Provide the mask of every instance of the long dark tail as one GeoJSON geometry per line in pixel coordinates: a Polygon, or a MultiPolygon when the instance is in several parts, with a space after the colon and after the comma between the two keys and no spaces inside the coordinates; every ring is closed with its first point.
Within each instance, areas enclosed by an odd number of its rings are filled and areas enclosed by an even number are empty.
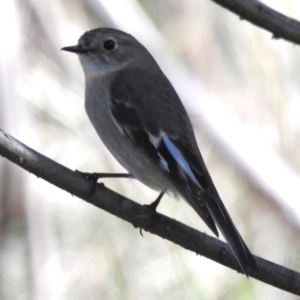
{"type": "Polygon", "coordinates": [[[253,256],[244,242],[227,211],[219,196],[217,192],[212,194],[207,190],[202,193],[205,195],[202,195],[206,204],[207,208],[211,215],[218,228],[221,232],[227,242],[238,262],[244,274],[248,277],[249,275],[249,271],[257,272],[258,268],[253,256]]]}

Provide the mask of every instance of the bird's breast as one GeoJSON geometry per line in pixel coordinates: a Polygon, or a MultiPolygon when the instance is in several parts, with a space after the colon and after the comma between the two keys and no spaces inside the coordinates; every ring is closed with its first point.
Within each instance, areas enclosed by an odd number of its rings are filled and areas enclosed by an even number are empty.
{"type": "Polygon", "coordinates": [[[170,183],[163,172],[150,159],[146,153],[140,148],[123,132],[118,128],[113,120],[111,113],[110,100],[110,96],[108,93],[108,89],[104,86],[101,90],[101,84],[98,83],[96,87],[94,85],[91,81],[86,89],[86,96],[85,107],[87,114],[99,137],[118,162],[131,174],[146,185],[153,189],[158,190],[172,189],[170,183]]]}

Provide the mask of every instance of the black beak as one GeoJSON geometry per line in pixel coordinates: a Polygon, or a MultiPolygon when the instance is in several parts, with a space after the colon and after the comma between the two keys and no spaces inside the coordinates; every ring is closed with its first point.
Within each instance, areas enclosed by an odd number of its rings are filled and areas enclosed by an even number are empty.
{"type": "Polygon", "coordinates": [[[73,46],[63,47],[61,50],[70,52],[79,54],[86,53],[90,50],[89,49],[85,49],[80,45],[75,45],[77,46],[73,46]]]}

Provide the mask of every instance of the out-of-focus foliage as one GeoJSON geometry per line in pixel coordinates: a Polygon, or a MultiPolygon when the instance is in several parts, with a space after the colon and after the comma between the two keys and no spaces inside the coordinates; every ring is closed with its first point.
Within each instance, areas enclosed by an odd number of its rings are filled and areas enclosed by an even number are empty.
{"type": "MultiPolygon", "coordinates": [[[[0,158],[0,299],[178,299],[295,299],[291,295],[239,274],[150,234],[144,232],[144,238],[130,225],[73,197],[0,158]]],[[[75,44],[82,33],[96,27],[113,25],[109,10],[103,10],[103,3],[110,1],[53,0],[48,3],[36,0],[12,0],[0,2],[0,127],[36,150],[70,168],[90,172],[122,171],[98,139],[84,112],[84,78],[76,55],[60,52],[60,48],[75,44]]],[[[142,0],[140,4],[176,54],[190,70],[194,77],[232,113],[242,126],[261,137],[289,167],[300,174],[299,133],[300,56],[298,47],[279,40],[272,40],[270,34],[244,21],[211,2],[202,0],[180,1],[150,1],[142,0]]],[[[268,192],[254,182],[233,156],[224,151],[216,142],[213,135],[203,127],[201,112],[190,112],[197,133],[198,143],[223,200],[242,235],[253,253],[293,269],[300,270],[299,243],[299,221],[273,199],[268,192]]],[[[160,206],[159,211],[210,234],[201,220],[183,201],[178,202],[166,197],[160,206]]],[[[132,180],[105,180],[107,186],[141,203],[150,203],[158,194],[132,180]]],[[[300,19],[300,3],[296,0],[266,2],[285,14],[300,19]]],[[[119,0],[129,8],[133,1],[119,0]]],[[[164,53],[159,53],[158,60],[164,61],[164,53]]],[[[261,145],[253,143],[253,150],[261,145]]],[[[269,165],[275,174],[277,169],[269,165]]],[[[115,12],[120,8],[116,5],[115,12]]]]}

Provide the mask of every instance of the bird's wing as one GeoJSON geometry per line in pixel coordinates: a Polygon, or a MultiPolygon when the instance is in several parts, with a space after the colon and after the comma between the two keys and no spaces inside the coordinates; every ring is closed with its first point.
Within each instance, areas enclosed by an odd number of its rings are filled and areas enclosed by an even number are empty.
{"type": "Polygon", "coordinates": [[[201,192],[208,186],[207,179],[207,171],[205,165],[201,166],[197,156],[190,144],[186,132],[184,118],[189,122],[186,112],[173,88],[167,79],[165,82],[157,81],[157,75],[150,79],[151,74],[139,74],[136,69],[134,72],[126,71],[126,74],[121,73],[116,77],[112,83],[110,91],[111,99],[111,114],[116,125],[123,134],[127,135],[130,140],[138,147],[142,148],[146,154],[166,175],[177,190],[196,211],[215,234],[218,235],[215,223],[209,211],[200,196],[201,192]],[[171,90],[171,95],[163,93],[159,94],[155,91],[171,90]],[[177,103],[169,103],[165,97],[172,97],[177,103]],[[165,89],[165,84],[169,84],[171,89],[165,89]],[[166,122],[166,117],[171,118],[171,122],[166,122]],[[167,112],[168,116],[163,115],[167,112]]]}
{"type": "Polygon", "coordinates": [[[126,74],[121,72],[113,80],[110,91],[111,99],[111,113],[116,125],[123,134],[128,136],[137,147],[141,147],[153,162],[160,167],[161,171],[165,173],[177,190],[196,211],[214,233],[218,236],[217,225],[234,253],[245,275],[248,269],[255,269],[256,265],[250,252],[241,237],[231,219],[216,190],[199,151],[197,147],[193,131],[187,114],[172,86],[167,79],[145,70],[138,72],[138,70],[126,70],[126,74]],[[168,101],[171,96],[173,101],[168,101]],[[169,84],[169,88],[164,87],[169,84]]]}

